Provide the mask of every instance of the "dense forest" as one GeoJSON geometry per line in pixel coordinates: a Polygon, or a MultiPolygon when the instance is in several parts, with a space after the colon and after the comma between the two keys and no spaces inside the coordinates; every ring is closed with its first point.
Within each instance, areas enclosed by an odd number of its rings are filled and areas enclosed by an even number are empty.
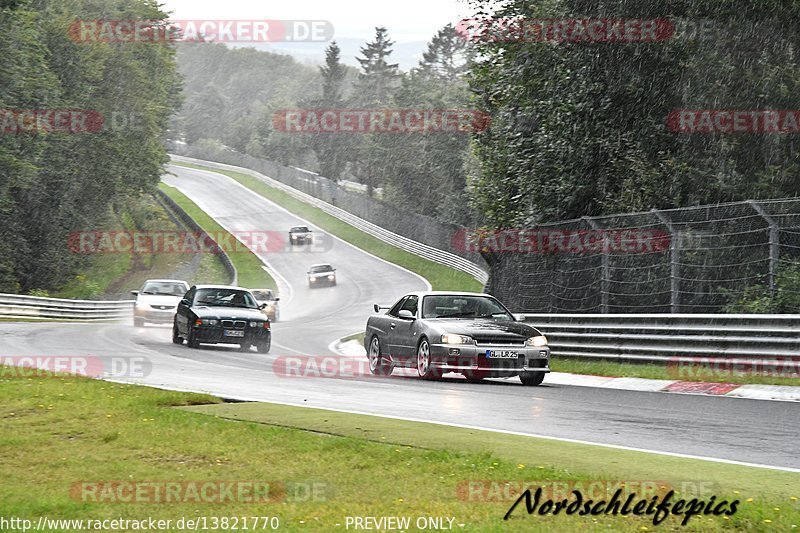
{"type": "Polygon", "coordinates": [[[123,208],[128,199],[151,193],[160,179],[167,158],[163,140],[170,117],[180,106],[180,81],[175,64],[173,47],[169,44],[77,42],[69,37],[69,27],[76,19],[121,18],[157,21],[166,18],[155,2],[147,0],[17,0],[0,4],[0,106],[3,113],[3,130],[0,141],[0,293],[59,287],[68,280],[87,258],[70,252],[67,243],[69,231],[102,227],[114,210],[123,208]],[[24,112],[45,112],[49,110],[69,110],[102,119],[92,127],[50,131],[46,126],[23,132],[14,127],[24,112]]]}
{"type": "Polygon", "coordinates": [[[137,127],[109,128],[82,134],[53,132],[0,135],[0,292],[59,286],[85,259],[70,255],[63,243],[69,230],[96,227],[129,198],[152,192],[166,160],[164,140],[229,149],[318,172],[332,179],[361,182],[369,195],[380,186],[383,202],[453,223],[491,227],[522,226],[584,216],[748,199],[794,196],[800,186],[798,134],[785,133],[687,134],[670,129],[667,118],[680,109],[798,109],[800,6],[791,0],[746,1],[558,0],[470,0],[476,16],[498,19],[646,19],[671,21],[671,33],[655,41],[622,42],[517,38],[492,31],[466,35],[456,20],[433,35],[417,66],[406,73],[392,62],[393,41],[389,29],[376,27],[374,37],[361,48],[357,68],[345,65],[335,41],[329,44],[322,66],[303,64],[286,55],[209,43],[148,44],[77,43],[67,37],[72,20],[105,17],[159,21],[166,17],[152,0],[5,0],[0,6],[0,109],[89,109],[104,115],[136,116],[137,127]],[[473,109],[490,115],[489,127],[473,133],[382,134],[378,133],[321,134],[284,132],[274,128],[273,116],[286,109],[473,109]]]}

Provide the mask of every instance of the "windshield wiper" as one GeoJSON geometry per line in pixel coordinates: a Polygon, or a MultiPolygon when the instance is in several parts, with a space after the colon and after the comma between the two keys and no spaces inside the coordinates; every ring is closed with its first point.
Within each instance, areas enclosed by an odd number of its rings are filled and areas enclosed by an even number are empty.
{"type": "Polygon", "coordinates": [[[438,316],[437,318],[449,318],[468,317],[472,317],[476,314],[473,312],[461,312],[463,313],[458,313],[443,315],[438,316]]]}

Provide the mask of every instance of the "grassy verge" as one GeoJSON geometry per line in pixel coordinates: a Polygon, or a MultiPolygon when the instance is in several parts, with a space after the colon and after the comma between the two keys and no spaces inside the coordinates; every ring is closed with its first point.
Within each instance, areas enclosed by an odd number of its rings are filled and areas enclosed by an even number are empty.
{"type": "Polygon", "coordinates": [[[278,204],[291,212],[308,220],[328,232],[376,256],[414,272],[427,279],[435,290],[482,291],[482,285],[467,274],[427,260],[385,243],[318,209],[294,198],[280,190],[269,186],[254,177],[238,172],[172,161],[174,165],[215,172],[226,175],[264,197],[278,204]]]}
{"type": "Polygon", "coordinates": [[[739,511],[731,517],[694,517],[684,529],[673,516],[656,528],[663,531],[788,530],[800,521],[797,474],[681,459],[378,418],[264,404],[198,404],[219,401],[204,395],[178,393],[71,377],[17,377],[6,367],[0,367],[0,476],[0,516],[28,518],[113,519],[277,516],[286,531],[345,531],[346,516],[453,516],[455,531],[572,531],[589,525],[612,531],[653,530],[652,521],[643,517],[527,515],[519,508],[508,522],[501,520],[513,500],[464,490],[479,479],[482,487],[547,480],[585,485],[594,480],[657,480],[661,487],[689,480],[695,485],[679,485],[685,496],[699,483],[719,498],[740,499],[739,511]],[[272,502],[248,503],[234,493],[225,504],[205,502],[186,488],[201,482],[269,482],[272,502]],[[173,481],[182,487],[170,503],[144,503],[154,497],[152,490],[134,498],[127,483],[143,482],[146,487],[173,481]]]}
{"type": "Polygon", "coordinates": [[[671,380],[717,382],[744,384],[760,384],[794,386],[800,386],[800,378],[796,374],[773,372],[765,369],[764,374],[727,372],[723,369],[716,370],[712,368],[694,367],[670,367],[662,365],[627,363],[556,357],[551,361],[551,367],[554,371],[596,375],[671,380]]]}
{"type": "MultiPolygon", "coordinates": [[[[227,253],[237,270],[239,286],[250,288],[269,288],[276,289],[277,285],[274,279],[262,268],[263,262],[249,250],[242,250],[238,249],[227,253]]],[[[217,234],[225,233],[224,228],[202,210],[186,196],[177,189],[162,183],[158,186],[207,232],[217,234]]]]}

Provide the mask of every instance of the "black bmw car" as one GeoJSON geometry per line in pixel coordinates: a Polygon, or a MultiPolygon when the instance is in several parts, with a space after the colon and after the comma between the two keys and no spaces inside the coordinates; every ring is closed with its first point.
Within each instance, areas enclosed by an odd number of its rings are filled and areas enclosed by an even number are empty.
{"type": "Polygon", "coordinates": [[[375,314],[368,319],[364,340],[371,372],[377,375],[389,375],[395,367],[415,368],[423,379],[435,379],[448,372],[460,373],[472,381],[479,381],[488,377],[505,377],[518,376],[524,385],[539,385],[549,371],[550,349],[546,338],[539,330],[518,320],[500,302],[490,295],[479,293],[429,291],[410,293],[403,297],[384,313],[379,312],[387,307],[375,305],[375,314]]]}
{"type": "Polygon", "coordinates": [[[196,348],[202,343],[211,344],[238,344],[245,352],[255,345],[259,353],[268,353],[271,346],[271,337],[270,320],[260,311],[261,307],[249,290],[240,287],[209,285],[197,285],[190,288],[178,305],[173,325],[173,343],[182,344],[185,338],[189,347],[196,348]]]}

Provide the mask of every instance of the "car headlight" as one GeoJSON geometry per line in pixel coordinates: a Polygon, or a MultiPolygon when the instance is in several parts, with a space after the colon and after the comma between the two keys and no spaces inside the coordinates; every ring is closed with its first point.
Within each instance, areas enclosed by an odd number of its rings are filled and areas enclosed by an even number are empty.
{"type": "Polygon", "coordinates": [[[252,328],[258,327],[263,323],[255,321],[251,321],[250,323],[249,321],[249,326],[252,328]]]}
{"type": "Polygon", "coordinates": [[[212,326],[217,324],[219,320],[213,319],[200,319],[198,318],[195,322],[196,327],[197,326],[206,325],[212,326]]]}
{"type": "Polygon", "coordinates": [[[473,344],[474,340],[469,336],[462,335],[456,334],[443,334],[440,341],[444,344],[473,344]]]}
{"type": "Polygon", "coordinates": [[[545,336],[541,335],[540,336],[532,337],[527,339],[526,344],[529,346],[538,347],[547,346],[548,342],[545,336]]]}
{"type": "Polygon", "coordinates": [[[331,274],[332,275],[329,275],[327,276],[328,280],[333,280],[335,276],[331,274]]]}

